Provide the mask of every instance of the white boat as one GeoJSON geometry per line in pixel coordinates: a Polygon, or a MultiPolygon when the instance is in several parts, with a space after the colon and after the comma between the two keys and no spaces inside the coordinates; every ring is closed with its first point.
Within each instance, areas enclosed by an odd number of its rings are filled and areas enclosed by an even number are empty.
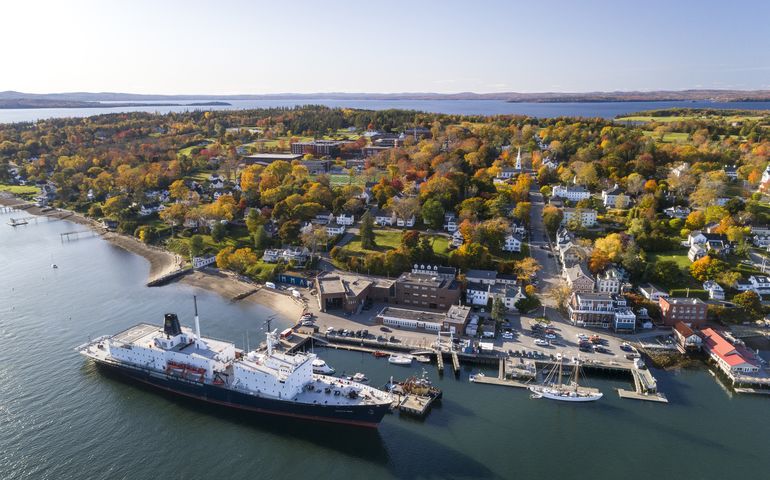
{"type": "Polygon", "coordinates": [[[577,402],[586,402],[599,400],[604,395],[597,390],[584,388],[580,387],[578,381],[580,369],[579,360],[575,361],[572,372],[566,384],[563,381],[563,361],[561,358],[558,363],[558,367],[554,367],[544,380],[543,384],[530,386],[531,398],[545,398],[558,401],[577,402]]]}
{"type": "Polygon", "coordinates": [[[358,372],[352,376],[352,381],[360,383],[365,383],[369,381],[368,377],[364,376],[366,375],[360,372],[358,372]]]}
{"type": "Polygon", "coordinates": [[[319,358],[313,359],[312,366],[313,372],[317,374],[333,374],[335,371],[335,369],[331,367],[323,360],[319,358]]]}
{"type": "Polygon", "coordinates": [[[399,355],[392,354],[388,358],[388,362],[393,364],[400,365],[411,365],[413,358],[409,356],[399,355]]]}

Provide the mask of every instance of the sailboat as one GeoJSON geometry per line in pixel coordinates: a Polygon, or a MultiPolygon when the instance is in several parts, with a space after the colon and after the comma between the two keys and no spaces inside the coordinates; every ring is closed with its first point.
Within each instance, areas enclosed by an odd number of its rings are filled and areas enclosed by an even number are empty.
{"type": "Polygon", "coordinates": [[[553,400],[572,402],[582,402],[595,401],[601,399],[603,394],[597,390],[581,388],[578,382],[580,368],[579,359],[575,359],[575,362],[567,383],[563,382],[563,359],[559,357],[558,367],[554,367],[549,373],[542,384],[530,386],[531,398],[545,398],[553,400]]]}

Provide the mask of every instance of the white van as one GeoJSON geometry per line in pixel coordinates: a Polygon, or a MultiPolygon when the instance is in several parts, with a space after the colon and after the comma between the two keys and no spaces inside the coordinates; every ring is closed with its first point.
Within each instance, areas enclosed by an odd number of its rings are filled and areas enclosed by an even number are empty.
{"type": "Polygon", "coordinates": [[[275,284],[276,283],[270,282],[266,282],[265,285],[265,287],[273,289],[275,289],[277,288],[275,284]]]}

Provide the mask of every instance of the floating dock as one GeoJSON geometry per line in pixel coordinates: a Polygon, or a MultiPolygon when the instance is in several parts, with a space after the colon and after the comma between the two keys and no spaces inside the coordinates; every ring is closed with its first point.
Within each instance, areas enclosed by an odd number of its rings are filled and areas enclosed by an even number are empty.
{"type": "Polygon", "coordinates": [[[408,394],[399,396],[399,398],[395,403],[394,407],[406,414],[416,416],[421,418],[426,416],[429,411],[434,400],[432,397],[415,395],[411,394],[408,394]]]}

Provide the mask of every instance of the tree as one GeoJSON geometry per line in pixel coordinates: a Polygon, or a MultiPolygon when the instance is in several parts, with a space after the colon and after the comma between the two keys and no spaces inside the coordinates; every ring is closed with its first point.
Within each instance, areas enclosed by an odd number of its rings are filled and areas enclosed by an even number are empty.
{"type": "Polygon", "coordinates": [[[737,294],[733,298],[733,302],[745,310],[747,314],[754,318],[758,317],[762,315],[762,308],[761,299],[757,293],[751,290],[737,294]]]}
{"type": "Polygon", "coordinates": [[[436,229],[442,228],[443,224],[445,211],[441,203],[434,199],[429,199],[423,204],[421,213],[422,215],[423,221],[429,228],[436,229]]]}
{"type": "Polygon", "coordinates": [[[695,279],[702,282],[715,279],[721,274],[729,269],[729,265],[725,262],[707,255],[692,263],[690,267],[690,273],[695,279]]]}
{"type": "Polygon", "coordinates": [[[517,301],[514,306],[518,311],[523,313],[528,312],[540,306],[540,301],[535,297],[531,297],[527,296],[517,301]]]}
{"type": "Polygon", "coordinates": [[[197,257],[202,253],[205,246],[204,241],[202,236],[196,234],[191,237],[189,243],[190,257],[197,257]]]}
{"type": "Polygon", "coordinates": [[[213,226],[211,230],[211,236],[213,241],[219,243],[224,239],[226,232],[226,225],[220,221],[216,221],[213,226]]]}
{"type": "Polygon", "coordinates": [[[701,229],[705,225],[706,221],[705,215],[703,211],[692,211],[688,216],[685,222],[685,228],[691,230],[697,230],[701,229]]]}
{"type": "Polygon", "coordinates": [[[301,226],[299,222],[294,220],[284,222],[279,229],[278,234],[282,242],[288,244],[292,244],[296,243],[300,236],[300,232],[301,226]]]}
{"type": "Polygon", "coordinates": [[[187,201],[191,190],[185,185],[184,181],[180,179],[173,182],[169,187],[169,196],[173,199],[181,201],[187,201]]]}
{"type": "Polygon", "coordinates": [[[519,202],[514,209],[513,213],[513,217],[527,225],[529,225],[530,221],[531,203],[529,202],[519,202]]]}
{"type": "Polygon", "coordinates": [[[371,214],[368,210],[363,216],[361,220],[361,225],[359,231],[361,242],[362,249],[373,250],[376,248],[376,243],[374,229],[374,222],[371,214]]]}
{"type": "Polygon", "coordinates": [[[542,267],[537,260],[532,257],[527,257],[515,263],[514,270],[518,279],[524,281],[531,281],[534,276],[542,269],[542,267]]]}
{"type": "Polygon", "coordinates": [[[552,237],[558,229],[561,224],[563,218],[563,214],[561,210],[551,205],[547,205],[543,210],[542,215],[543,221],[546,229],[552,237]]]}
{"type": "Polygon", "coordinates": [[[675,282],[679,279],[681,273],[679,267],[675,261],[671,260],[660,260],[653,266],[652,273],[653,279],[664,284],[671,284],[675,282]]]}
{"type": "Polygon", "coordinates": [[[265,229],[263,225],[259,225],[253,230],[252,235],[254,244],[254,248],[258,250],[264,250],[268,245],[270,240],[265,229]]]}
{"type": "Polygon", "coordinates": [[[560,311],[564,311],[566,309],[566,305],[572,293],[570,288],[565,282],[561,282],[558,284],[553,286],[546,292],[548,297],[552,299],[556,303],[557,307],[560,311]]]}
{"type": "Polygon", "coordinates": [[[501,298],[495,297],[493,301],[491,310],[490,314],[492,319],[494,319],[497,323],[501,323],[505,320],[505,316],[507,312],[507,308],[501,298]]]}

